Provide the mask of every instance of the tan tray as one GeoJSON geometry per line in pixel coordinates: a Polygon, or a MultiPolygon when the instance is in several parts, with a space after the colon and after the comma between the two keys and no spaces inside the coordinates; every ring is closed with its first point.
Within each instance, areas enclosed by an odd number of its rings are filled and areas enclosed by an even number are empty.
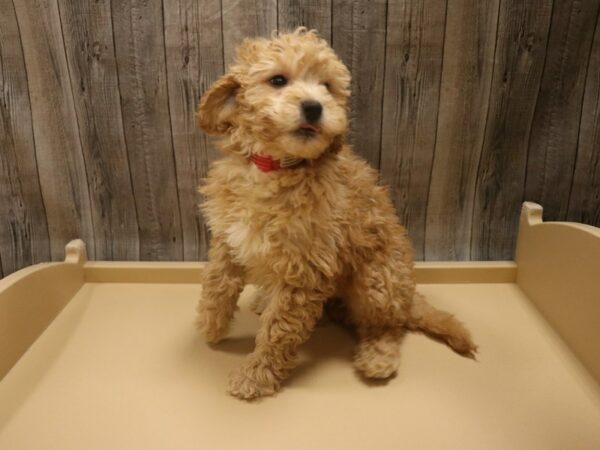
{"type": "Polygon", "coordinates": [[[225,395],[227,375],[252,349],[257,320],[243,301],[230,337],[214,349],[206,345],[193,327],[194,311],[200,288],[198,279],[203,263],[135,263],[87,261],[82,241],[69,243],[65,261],[28,267],[0,281],[0,383],[0,450],[62,449],[389,449],[600,449],[600,229],[572,223],[542,223],[540,206],[526,202],[523,209],[515,263],[422,263],[417,265],[419,288],[432,303],[455,313],[471,329],[480,349],[477,362],[457,356],[444,346],[418,334],[410,334],[404,342],[400,374],[385,385],[364,384],[353,372],[351,363],[354,341],[345,331],[332,325],[320,327],[302,350],[301,364],[278,396],[249,404],[225,395]]]}

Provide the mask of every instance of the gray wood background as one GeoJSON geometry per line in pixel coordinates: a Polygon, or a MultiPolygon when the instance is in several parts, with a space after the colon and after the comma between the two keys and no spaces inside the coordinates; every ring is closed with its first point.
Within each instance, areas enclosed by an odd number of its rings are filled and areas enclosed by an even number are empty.
{"type": "Polygon", "coordinates": [[[308,0],[0,0],[0,277],[32,263],[62,259],[64,243],[78,236],[86,241],[91,259],[194,260],[206,258],[207,230],[196,209],[196,186],[218,154],[194,125],[194,112],[201,93],[225,70],[242,38],[303,25],[320,30],[353,72],[352,140],[357,151],[381,171],[382,180],[390,185],[397,211],[414,241],[418,260],[512,259],[520,204],[525,199],[543,203],[547,220],[573,220],[600,226],[600,33],[598,0],[308,0]]]}

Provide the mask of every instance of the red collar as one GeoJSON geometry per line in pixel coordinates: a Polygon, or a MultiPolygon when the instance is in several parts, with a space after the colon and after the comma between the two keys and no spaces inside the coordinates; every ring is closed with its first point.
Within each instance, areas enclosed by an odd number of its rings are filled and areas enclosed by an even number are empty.
{"type": "Polygon", "coordinates": [[[278,170],[293,167],[301,163],[304,159],[291,157],[280,160],[273,159],[271,156],[265,155],[261,155],[256,153],[252,153],[248,159],[257,166],[259,170],[265,172],[269,172],[274,170],[278,170]]]}

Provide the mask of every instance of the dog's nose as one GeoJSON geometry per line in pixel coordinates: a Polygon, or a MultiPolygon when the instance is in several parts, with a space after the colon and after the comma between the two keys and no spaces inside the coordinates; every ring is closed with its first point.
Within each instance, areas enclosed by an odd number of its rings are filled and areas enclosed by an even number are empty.
{"type": "Polygon", "coordinates": [[[305,118],[308,122],[312,123],[316,122],[320,119],[322,112],[322,106],[319,102],[312,100],[308,100],[301,103],[301,107],[305,118]]]}

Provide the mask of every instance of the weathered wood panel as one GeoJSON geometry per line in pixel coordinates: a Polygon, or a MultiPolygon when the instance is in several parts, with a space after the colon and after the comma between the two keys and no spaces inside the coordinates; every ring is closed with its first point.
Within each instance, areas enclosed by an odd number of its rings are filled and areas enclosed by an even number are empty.
{"type": "Polygon", "coordinates": [[[235,49],[242,41],[245,37],[254,37],[258,36],[269,37],[273,31],[277,30],[277,0],[222,0],[222,20],[223,26],[222,30],[224,59],[227,66],[233,62],[235,55],[235,49]]]}
{"type": "Polygon", "coordinates": [[[351,131],[349,141],[353,144],[356,151],[368,160],[373,167],[379,168],[380,162],[381,134],[381,126],[386,53],[385,54],[387,1],[383,0],[342,0],[334,2],[332,7],[333,21],[331,42],[333,47],[352,73],[352,93],[350,104],[351,131]]]}
{"type": "Polygon", "coordinates": [[[526,199],[543,204],[546,220],[565,220],[568,207],[569,193],[574,171],[585,81],[593,35],[600,2],[596,0],[564,0],[555,1],[547,56],[543,74],[540,92],[536,106],[529,145],[526,191],[526,199]]]}
{"type": "Polygon", "coordinates": [[[31,111],[23,51],[15,11],[11,0],[0,0],[0,70],[0,275],[13,272],[21,267],[49,259],[50,253],[48,229],[38,176],[31,118],[31,111]]]}
{"type": "Polygon", "coordinates": [[[138,225],[127,157],[121,112],[109,0],[59,0],[59,9],[68,64],[83,153],[87,169],[87,179],[90,191],[96,255],[96,259],[121,260],[137,259],[139,255],[138,225]]]}
{"type": "Polygon", "coordinates": [[[94,258],[94,237],[86,169],[82,154],[79,132],[61,31],[58,7],[56,1],[38,0],[25,0],[14,3],[24,51],[31,105],[33,127],[40,182],[45,206],[51,246],[51,258],[62,259],[64,255],[64,247],[70,239],[81,238],[87,242],[89,255],[94,258]]]}
{"type": "Polygon", "coordinates": [[[381,172],[383,181],[391,185],[392,196],[402,222],[407,225],[419,259],[466,259],[511,258],[513,250],[520,202],[525,199],[543,202],[548,219],[565,219],[600,225],[600,51],[598,21],[600,3],[595,0],[482,1],[392,0],[119,0],[0,0],[0,276],[39,260],[62,259],[64,243],[77,236],[86,240],[91,257],[113,259],[205,259],[208,233],[196,208],[196,186],[219,153],[195,126],[194,115],[199,97],[233,59],[235,47],[247,36],[269,36],[274,29],[315,28],[332,43],[353,74],[350,142],[381,172]]]}
{"type": "Polygon", "coordinates": [[[482,153],[477,174],[472,224],[471,259],[482,260],[513,259],[519,218],[517,213],[523,200],[527,159],[527,145],[545,58],[553,0],[538,1],[530,5],[519,0],[504,0],[500,5],[500,10],[493,77],[482,153]]]}
{"type": "Polygon", "coordinates": [[[498,16],[498,0],[482,2],[478,0],[460,0],[448,5],[443,62],[442,81],[434,161],[432,171],[426,223],[425,246],[425,257],[430,260],[449,259],[469,259],[470,253],[469,245],[476,175],[485,132],[485,118],[487,114],[494,57],[498,16]]]}
{"type": "Polygon", "coordinates": [[[203,260],[207,259],[208,231],[201,215],[196,213],[199,200],[196,190],[202,178],[206,176],[209,164],[218,157],[218,153],[209,142],[207,136],[199,131],[196,126],[195,113],[200,96],[223,72],[224,65],[223,56],[221,21],[221,0],[208,0],[199,5],[196,0],[165,0],[165,35],[170,108],[179,195],[182,214],[183,244],[183,255],[186,260],[203,260]]]}
{"type": "Polygon", "coordinates": [[[580,126],[578,147],[576,164],[569,204],[568,219],[593,225],[600,226],[600,14],[596,23],[593,45],[589,61],[585,86],[583,107],[580,126]]]}
{"type": "Polygon", "coordinates": [[[140,259],[145,260],[180,260],[183,256],[183,244],[179,203],[176,178],[167,89],[162,7],[161,0],[129,0],[112,4],[112,16],[123,121],[140,232],[140,259]]]}
{"type": "Polygon", "coordinates": [[[391,187],[392,198],[401,221],[407,228],[414,243],[415,257],[422,260],[424,253],[425,219],[436,134],[446,10],[446,2],[435,0],[413,0],[405,2],[390,2],[388,10],[385,84],[382,123],[381,172],[382,180],[391,187]]]}
{"type": "Polygon", "coordinates": [[[310,29],[316,29],[322,37],[329,41],[331,40],[332,10],[332,0],[310,0],[306,1],[298,0],[278,0],[278,29],[281,31],[290,31],[300,26],[304,26],[310,29]]]}

